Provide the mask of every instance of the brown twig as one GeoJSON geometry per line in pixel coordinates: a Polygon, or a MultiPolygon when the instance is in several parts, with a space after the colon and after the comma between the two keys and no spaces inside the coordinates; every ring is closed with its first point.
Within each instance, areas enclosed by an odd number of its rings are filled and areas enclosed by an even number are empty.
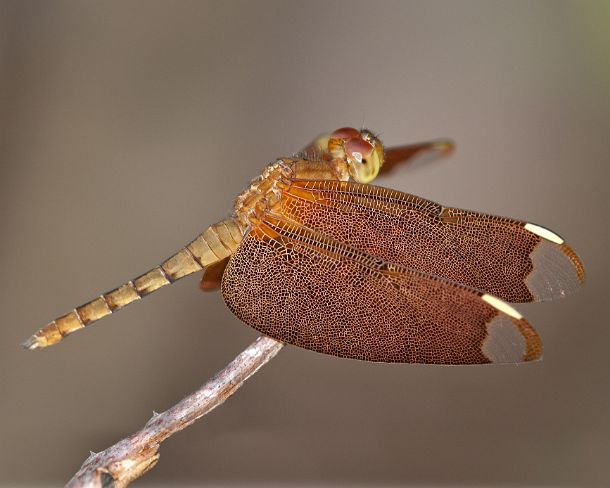
{"type": "Polygon", "coordinates": [[[175,433],[189,426],[196,420],[220,405],[236,391],[246,380],[278,353],[284,344],[266,336],[261,336],[222,370],[197,390],[163,413],[155,414],[141,430],[99,453],[90,455],[66,486],[71,488],[82,487],[105,487],[122,488],[154,467],[159,458],[158,450],[162,442],[175,433]]]}

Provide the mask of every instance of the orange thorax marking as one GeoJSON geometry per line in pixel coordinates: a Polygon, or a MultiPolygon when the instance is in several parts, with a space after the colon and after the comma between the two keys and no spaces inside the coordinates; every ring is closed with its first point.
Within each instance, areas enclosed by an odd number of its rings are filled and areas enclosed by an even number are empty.
{"type": "MultiPolygon", "coordinates": [[[[320,160],[295,159],[283,158],[267,166],[260,176],[252,181],[249,187],[237,197],[234,207],[236,217],[242,227],[256,226],[263,212],[278,210],[281,192],[290,187],[292,180],[321,180],[344,181],[349,180],[349,175],[345,161],[341,160],[324,161],[320,160]]],[[[309,194],[313,198],[309,192],[305,191],[304,196],[309,194]]]]}

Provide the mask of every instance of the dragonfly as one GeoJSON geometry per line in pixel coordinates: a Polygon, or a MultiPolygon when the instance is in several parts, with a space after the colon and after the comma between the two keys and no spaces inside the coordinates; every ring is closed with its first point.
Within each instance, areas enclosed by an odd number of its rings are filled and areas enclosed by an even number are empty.
{"type": "Polygon", "coordinates": [[[420,197],[370,184],[379,174],[422,159],[433,160],[454,152],[451,140],[436,140],[387,148],[371,130],[345,127],[315,139],[295,156],[276,159],[236,198],[232,216],[213,225],[158,266],[52,321],[23,343],[29,350],[45,348],[155,291],[196,272],[202,272],[201,288],[206,291],[220,290],[226,304],[236,317],[260,332],[279,341],[329,355],[376,362],[446,364],[454,365],[525,362],[541,359],[542,343],[538,333],[510,303],[546,301],[564,297],[580,288],[586,276],[581,259],[557,233],[534,223],[445,206],[420,197]]]}

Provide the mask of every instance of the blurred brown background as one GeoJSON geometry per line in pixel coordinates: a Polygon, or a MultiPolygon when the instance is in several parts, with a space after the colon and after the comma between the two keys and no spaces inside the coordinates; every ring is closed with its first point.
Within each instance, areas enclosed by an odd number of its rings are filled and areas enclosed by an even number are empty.
{"type": "Polygon", "coordinates": [[[316,134],[344,125],[371,126],[389,145],[443,136],[456,138],[459,148],[453,159],[395,174],[378,182],[452,205],[522,218],[548,226],[566,237],[583,258],[589,277],[583,292],[561,302],[519,307],[537,327],[545,342],[545,361],[517,367],[437,367],[371,364],[342,360],[288,347],[224,406],[162,446],[160,463],[139,486],[191,484],[377,484],[464,486],[609,486],[610,328],[608,304],[610,77],[609,1],[446,2],[187,2],[16,1],[0,3],[1,92],[0,179],[2,340],[0,346],[0,484],[61,484],[75,472],[90,450],[99,451],[143,425],[153,410],[164,410],[201,384],[257,336],[231,315],[219,294],[201,294],[194,276],[38,354],[22,351],[17,344],[51,319],[150,268],[229,212],[234,196],[275,156],[289,155],[316,134]]]}

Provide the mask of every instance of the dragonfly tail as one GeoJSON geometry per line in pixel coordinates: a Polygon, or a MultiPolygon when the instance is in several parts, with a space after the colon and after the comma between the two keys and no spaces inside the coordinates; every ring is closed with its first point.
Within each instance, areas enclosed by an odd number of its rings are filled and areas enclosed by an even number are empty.
{"type": "Polygon", "coordinates": [[[57,318],[33,335],[22,344],[27,349],[32,350],[44,348],[58,343],[71,333],[84,328],[94,322],[140,299],[145,296],[182,278],[211,266],[229,257],[241,242],[243,232],[234,220],[226,220],[210,227],[190,243],[159,265],[134,279],[98,297],[62,316],[57,318]]]}

